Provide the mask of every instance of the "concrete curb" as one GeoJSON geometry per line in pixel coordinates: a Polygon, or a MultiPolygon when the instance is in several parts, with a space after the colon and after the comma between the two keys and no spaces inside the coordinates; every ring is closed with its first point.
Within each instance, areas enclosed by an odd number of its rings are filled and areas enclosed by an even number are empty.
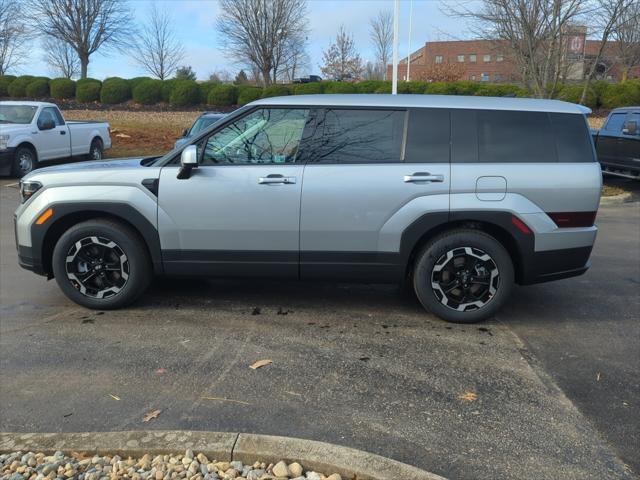
{"type": "Polygon", "coordinates": [[[15,451],[35,451],[51,454],[58,450],[64,453],[80,452],[138,457],[144,454],[181,453],[188,448],[220,461],[238,460],[248,464],[256,461],[273,462],[281,460],[299,462],[308,470],[330,473],[339,473],[344,479],[371,480],[445,480],[444,478],[409,465],[366,452],[321,442],[284,437],[227,432],[171,431],[131,431],[123,432],[47,433],[0,433],[0,453],[15,451]]]}
{"type": "Polygon", "coordinates": [[[600,203],[601,206],[617,205],[628,202],[632,201],[633,197],[632,192],[626,192],[621,194],[612,196],[604,197],[606,196],[601,196],[600,203]]]}

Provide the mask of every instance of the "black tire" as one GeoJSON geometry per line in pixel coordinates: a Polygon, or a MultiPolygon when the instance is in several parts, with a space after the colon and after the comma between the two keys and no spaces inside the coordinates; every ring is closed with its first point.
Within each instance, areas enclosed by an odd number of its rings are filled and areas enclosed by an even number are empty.
{"type": "Polygon", "coordinates": [[[31,148],[27,146],[19,146],[14,153],[14,158],[11,172],[13,176],[20,178],[37,168],[38,165],[36,152],[31,148]]]}
{"type": "Polygon", "coordinates": [[[83,222],[73,226],[60,237],[53,251],[52,264],[54,276],[63,293],[74,302],[87,308],[104,310],[121,308],[134,302],[146,289],[152,280],[152,269],[147,249],[141,237],[130,228],[114,221],[103,219],[96,219],[83,222]],[[81,249],[76,248],[78,244],[84,245],[81,249]],[[86,282],[81,282],[80,278],[86,278],[86,282]],[[104,262],[100,266],[100,256],[104,262]],[[83,261],[82,258],[96,262],[83,261]],[[94,255],[92,251],[99,252],[94,255]]]}
{"type": "Polygon", "coordinates": [[[100,138],[94,138],[91,143],[90,150],[88,156],[88,160],[103,160],[103,144],[100,138]]]}
{"type": "Polygon", "coordinates": [[[491,236],[483,232],[470,229],[458,229],[446,232],[432,239],[422,250],[416,258],[413,276],[413,286],[419,300],[425,308],[446,321],[456,323],[475,323],[491,317],[500,309],[510,295],[514,282],[514,270],[511,257],[501,243],[491,236]]]}

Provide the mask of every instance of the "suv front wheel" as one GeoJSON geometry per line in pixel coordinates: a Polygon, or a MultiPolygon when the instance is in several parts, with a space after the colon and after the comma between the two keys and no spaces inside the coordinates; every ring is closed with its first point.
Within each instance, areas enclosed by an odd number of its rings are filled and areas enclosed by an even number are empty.
{"type": "Polygon", "coordinates": [[[514,284],[514,269],[510,256],[501,243],[486,233],[470,229],[460,229],[446,232],[434,238],[425,246],[416,259],[413,275],[413,284],[417,297],[425,308],[446,321],[458,323],[475,323],[491,317],[499,310],[509,296],[514,284]]]}
{"type": "Polygon", "coordinates": [[[67,297],[80,305],[93,309],[114,309],[126,306],[132,303],[145,291],[151,280],[152,274],[151,264],[144,242],[135,231],[119,223],[103,219],[96,219],[83,222],[73,226],[60,237],[53,251],[52,264],[53,272],[58,284],[67,297]]]}

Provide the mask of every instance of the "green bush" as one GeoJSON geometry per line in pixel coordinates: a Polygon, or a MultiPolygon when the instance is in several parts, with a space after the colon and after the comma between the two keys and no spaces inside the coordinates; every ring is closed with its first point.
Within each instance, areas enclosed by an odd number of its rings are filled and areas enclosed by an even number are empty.
{"type": "Polygon", "coordinates": [[[188,106],[197,105],[200,101],[200,90],[198,84],[193,80],[178,80],[172,90],[170,97],[170,101],[171,105],[180,106],[188,106]]]}
{"type": "MultiPolygon", "coordinates": [[[[391,85],[391,83],[378,80],[365,80],[354,84],[357,93],[375,93],[381,88],[385,87],[385,84],[388,83],[391,85]]],[[[388,89],[391,91],[391,88],[388,89]]]]}
{"type": "Polygon", "coordinates": [[[133,100],[137,103],[148,105],[155,104],[162,100],[163,81],[152,79],[146,79],[137,83],[136,87],[133,90],[133,100]]]}
{"type": "MultiPolygon", "coordinates": [[[[559,90],[558,98],[565,101],[578,104],[580,101],[583,89],[583,85],[579,85],[565,85],[559,90]]],[[[596,108],[598,105],[598,96],[591,85],[587,91],[587,95],[585,105],[591,108],[596,108]]]]}
{"type": "Polygon", "coordinates": [[[162,83],[162,101],[166,102],[170,102],[170,97],[173,90],[177,81],[178,80],[172,79],[168,80],[164,80],[162,83]]]}
{"type": "Polygon", "coordinates": [[[626,82],[617,84],[609,84],[602,94],[601,101],[602,105],[606,108],[615,108],[640,104],[640,79],[638,80],[627,80],[626,82]]]}
{"type": "Polygon", "coordinates": [[[71,99],[75,97],[76,87],[76,83],[72,80],[65,78],[57,78],[50,81],[50,89],[51,97],[55,99],[71,99]]]}
{"type": "Polygon", "coordinates": [[[320,82],[309,82],[311,83],[296,84],[293,88],[293,92],[295,95],[316,94],[322,94],[324,90],[324,85],[320,82]]]}
{"type": "Polygon", "coordinates": [[[10,97],[26,97],[26,89],[29,83],[34,80],[34,76],[20,76],[11,82],[8,87],[8,93],[10,97]]]}
{"type": "Polygon", "coordinates": [[[85,79],[77,80],[76,87],[76,100],[79,102],[97,102],[100,98],[100,93],[102,85],[101,81],[94,79],[89,78],[85,79]]]}
{"type": "Polygon", "coordinates": [[[45,98],[49,96],[49,84],[48,80],[41,79],[37,79],[32,81],[27,85],[26,89],[26,93],[27,97],[34,98],[45,98]]]}
{"type": "Polygon", "coordinates": [[[200,103],[204,104],[208,103],[209,94],[213,88],[214,88],[222,84],[217,81],[206,81],[199,83],[200,91],[200,103]]]}
{"type": "Polygon", "coordinates": [[[456,94],[456,89],[454,83],[444,82],[432,82],[428,83],[424,93],[428,94],[447,95],[452,95],[456,94]]]}
{"type": "Polygon", "coordinates": [[[353,93],[357,93],[356,87],[354,84],[343,82],[328,82],[325,86],[324,92],[328,94],[340,94],[353,93]]]}
{"type": "Polygon", "coordinates": [[[131,88],[127,80],[117,77],[106,78],[103,83],[100,95],[100,101],[105,104],[117,104],[125,102],[131,98],[131,88]]]}
{"type": "Polygon", "coordinates": [[[143,76],[139,77],[135,77],[130,79],[126,79],[130,87],[132,93],[139,84],[145,81],[152,80],[152,78],[147,76],[143,76]]]}
{"type": "MultiPolygon", "coordinates": [[[[428,83],[423,81],[413,81],[409,82],[404,82],[400,83],[398,89],[399,93],[408,94],[424,94],[427,87],[428,83]]],[[[390,82],[385,82],[387,83],[390,85],[390,82]]],[[[389,90],[390,92],[390,86],[389,90]]]]}
{"type": "Polygon", "coordinates": [[[291,90],[288,86],[282,85],[272,85],[264,89],[262,96],[264,98],[283,96],[291,95],[291,90]]]}
{"type": "Polygon", "coordinates": [[[209,93],[207,101],[208,105],[223,106],[228,106],[237,104],[238,98],[238,89],[233,85],[225,84],[221,84],[212,88],[209,93]]]}
{"type": "Polygon", "coordinates": [[[238,105],[244,105],[259,99],[263,97],[262,96],[263,90],[258,87],[248,86],[244,86],[239,88],[238,99],[238,105]]]}
{"type": "Polygon", "coordinates": [[[13,82],[16,78],[15,76],[11,75],[3,75],[5,76],[0,76],[0,97],[5,97],[9,96],[8,89],[9,84],[13,82]]]}
{"type": "Polygon", "coordinates": [[[521,87],[515,85],[507,84],[480,84],[475,93],[476,96],[491,96],[495,97],[514,96],[526,96],[526,91],[521,87]]]}

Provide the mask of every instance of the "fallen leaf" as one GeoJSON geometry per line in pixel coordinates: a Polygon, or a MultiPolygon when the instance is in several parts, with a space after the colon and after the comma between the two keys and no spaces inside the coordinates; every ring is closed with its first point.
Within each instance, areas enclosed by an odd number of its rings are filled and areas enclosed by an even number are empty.
{"type": "Polygon", "coordinates": [[[252,405],[248,402],[247,402],[239,400],[229,399],[221,397],[213,397],[205,396],[201,399],[210,400],[221,401],[235,403],[246,405],[252,405]]]}
{"type": "Polygon", "coordinates": [[[154,410],[146,414],[143,419],[143,422],[147,422],[158,417],[161,412],[161,410],[157,409],[159,410],[154,410]]]}
{"type": "Polygon", "coordinates": [[[296,396],[302,397],[303,395],[300,393],[295,392],[291,391],[285,391],[285,393],[296,396]]]}
{"type": "Polygon", "coordinates": [[[109,394],[110,397],[117,401],[120,401],[121,399],[120,397],[112,394],[109,394]]]}
{"type": "Polygon", "coordinates": [[[463,392],[465,393],[458,395],[458,399],[464,402],[468,402],[469,403],[474,401],[477,400],[477,394],[473,392],[463,392]]]}
{"type": "Polygon", "coordinates": [[[156,373],[159,374],[166,374],[167,372],[167,370],[163,368],[160,368],[156,370],[156,373]]]}
{"type": "Polygon", "coordinates": [[[601,376],[600,372],[597,372],[596,376],[596,380],[599,381],[600,381],[601,376]]]}
{"type": "Polygon", "coordinates": [[[255,370],[256,369],[263,367],[267,365],[272,364],[272,360],[268,359],[262,359],[264,360],[259,360],[250,365],[250,368],[255,370]]]}

